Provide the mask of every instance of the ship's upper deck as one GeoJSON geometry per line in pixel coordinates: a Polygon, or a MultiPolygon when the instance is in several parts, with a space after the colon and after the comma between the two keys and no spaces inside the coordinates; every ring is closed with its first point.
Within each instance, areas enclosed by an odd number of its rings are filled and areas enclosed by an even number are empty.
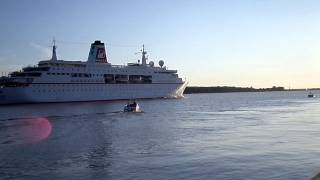
{"type": "MultiPolygon", "coordinates": [[[[178,83],[182,82],[182,79],[178,77],[177,70],[168,70],[161,59],[159,62],[159,66],[155,66],[153,61],[146,63],[147,60],[146,53],[143,46],[142,55],[142,63],[129,63],[126,65],[113,65],[106,60],[105,50],[100,48],[104,48],[104,44],[97,41],[91,45],[88,61],[74,61],[58,60],[56,54],[56,49],[54,44],[51,60],[43,60],[39,62],[37,66],[30,66],[22,68],[22,70],[13,72],[9,75],[10,82],[17,82],[27,84],[34,82],[37,83],[66,83],[75,82],[122,83],[178,83]]],[[[7,78],[5,82],[9,81],[7,78]]]]}

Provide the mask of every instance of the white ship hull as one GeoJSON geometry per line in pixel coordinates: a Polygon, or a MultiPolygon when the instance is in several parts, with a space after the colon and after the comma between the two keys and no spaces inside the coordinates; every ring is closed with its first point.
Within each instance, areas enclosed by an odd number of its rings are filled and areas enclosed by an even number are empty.
{"type": "Polygon", "coordinates": [[[187,83],[173,83],[171,84],[33,84],[29,87],[9,88],[11,87],[4,88],[0,88],[0,104],[34,103],[59,102],[68,102],[91,101],[114,100],[134,99],[155,98],[178,98],[183,96],[183,93],[187,83]]]}

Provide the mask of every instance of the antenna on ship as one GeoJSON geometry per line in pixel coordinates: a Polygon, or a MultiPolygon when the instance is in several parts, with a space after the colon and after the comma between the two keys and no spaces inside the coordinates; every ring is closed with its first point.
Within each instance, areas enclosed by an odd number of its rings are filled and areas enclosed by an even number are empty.
{"type": "Polygon", "coordinates": [[[51,60],[53,61],[57,61],[56,50],[56,45],[55,44],[56,40],[54,39],[53,38],[53,43],[52,56],[51,60]]]}
{"type": "Polygon", "coordinates": [[[147,63],[146,62],[147,58],[146,55],[147,53],[144,49],[144,45],[143,43],[142,56],[142,65],[146,65],[147,63]]]}

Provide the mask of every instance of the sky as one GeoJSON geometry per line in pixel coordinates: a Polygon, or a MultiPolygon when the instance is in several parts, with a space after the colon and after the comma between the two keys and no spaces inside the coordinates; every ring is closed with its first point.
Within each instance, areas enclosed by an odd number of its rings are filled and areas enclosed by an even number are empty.
{"type": "Polygon", "coordinates": [[[18,69],[24,66],[37,64],[39,60],[49,59],[51,55],[51,48],[53,37],[57,42],[57,53],[58,59],[69,60],[87,60],[90,44],[95,40],[100,40],[106,43],[109,62],[113,64],[124,64],[128,62],[135,62],[140,58],[135,53],[141,49],[142,44],[145,44],[150,59],[157,64],[160,59],[164,60],[167,67],[171,69],[177,69],[180,76],[189,81],[189,85],[200,86],[236,86],[261,88],[275,86],[283,86],[287,88],[305,88],[320,87],[320,1],[316,0],[119,0],[113,1],[101,0],[0,0],[0,72],[5,73],[18,69]]]}

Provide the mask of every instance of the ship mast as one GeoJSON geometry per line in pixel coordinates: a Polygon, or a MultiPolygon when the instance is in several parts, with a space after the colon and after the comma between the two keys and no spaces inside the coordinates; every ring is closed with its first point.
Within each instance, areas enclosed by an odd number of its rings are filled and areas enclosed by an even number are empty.
{"type": "Polygon", "coordinates": [[[146,62],[147,58],[146,55],[147,53],[144,49],[144,45],[143,43],[142,56],[142,65],[146,65],[147,63],[146,62]]]}
{"type": "Polygon", "coordinates": [[[53,61],[57,61],[56,51],[55,38],[53,41],[52,57],[51,60],[53,61]]]}

